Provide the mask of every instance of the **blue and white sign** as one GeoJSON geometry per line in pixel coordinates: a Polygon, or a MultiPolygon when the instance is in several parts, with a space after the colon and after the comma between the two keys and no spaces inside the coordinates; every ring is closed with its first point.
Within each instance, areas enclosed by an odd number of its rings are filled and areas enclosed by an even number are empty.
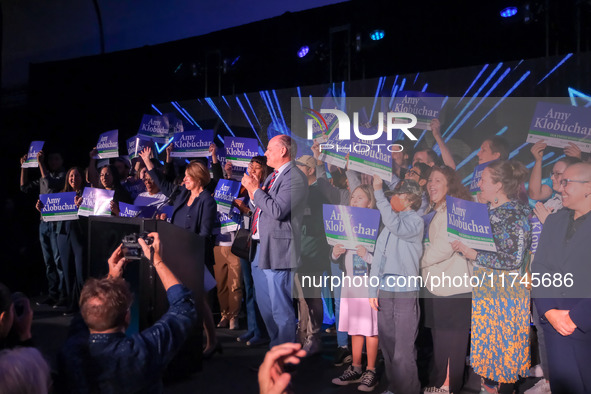
{"type": "Polygon", "coordinates": [[[171,135],[169,129],[169,122],[167,116],[143,115],[142,121],[139,128],[138,135],[140,135],[148,138],[152,138],[154,142],[161,143],[167,143],[171,135]]]}
{"type": "Polygon", "coordinates": [[[150,147],[154,153],[155,149],[154,144],[151,138],[149,138],[139,135],[127,139],[126,144],[127,142],[127,149],[130,160],[138,157],[140,152],[146,147],[150,147]]]}
{"type": "Polygon", "coordinates": [[[111,216],[111,209],[110,204],[114,195],[114,190],[98,189],[99,188],[85,187],[83,194],[83,201],[78,211],[79,216],[111,216]]]}
{"type": "Polygon", "coordinates": [[[466,245],[471,248],[486,251],[496,252],[496,248],[489,219],[488,208],[485,204],[480,203],[447,196],[446,198],[447,208],[447,226],[448,238],[450,242],[456,240],[462,241],[466,245]]]}
{"type": "Polygon", "coordinates": [[[233,201],[237,198],[240,192],[241,184],[240,182],[229,180],[223,179],[219,181],[214,192],[214,198],[217,204],[217,211],[228,214],[231,210],[233,201]]]}
{"type": "Polygon", "coordinates": [[[39,194],[39,198],[44,207],[41,212],[42,216],[42,220],[46,222],[53,221],[74,220],[78,220],[78,208],[75,201],[76,192],[61,192],[63,193],[39,194]]]}
{"type": "Polygon", "coordinates": [[[368,251],[373,252],[378,235],[378,231],[380,222],[380,214],[378,210],[374,209],[354,207],[342,205],[335,205],[323,204],[323,220],[328,244],[333,246],[341,243],[347,249],[354,250],[360,245],[365,247],[368,251]]]}
{"type": "Polygon", "coordinates": [[[174,134],[173,145],[173,150],[171,153],[171,157],[184,157],[188,158],[193,157],[205,157],[209,156],[209,148],[213,141],[213,137],[214,133],[213,130],[198,130],[196,131],[187,131],[174,134]]]}
{"type": "Polygon", "coordinates": [[[257,139],[236,137],[224,137],[224,143],[226,160],[231,161],[233,166],[243,167],[247,167],[253,157],[259,155],[258,147],[258,143],[257,139]]]}
{"type": "Polygon", "coordinates": [[[440,113],[445,97],[438,94],[414,91],[400,91],[397,94],[393,102],[392,107],[392,112],[407,113],[416,115],[417,121],[415,128],[426,130],[430,130],[430,123],[432,119],[440,117],[440,113]]]}
{"type": "Polygon", "coordinates": [[[533,143],[543,140],[550,146],[561,148],[565,148],[570,141],[578,146],[581,151],[591,153],[591,108],[581,107],[544,102],[539,102],[536,107],[526,142],[533,143]]]}
{"type": "Polygon", "coordinates": [[[97,144],[98,158],[103,159],[110,158],[114,158],[119,156],[118,137],[118,130],[113,130],[100,134],[97,144]]]}
{"type": "Polygon", "coordinates": [[[136,217],[145,218],[152,218],[156,212],[157,206],[140,206],[119,202],[120,217],[128,217],[132,218],[136,217]]]}
{"type": "Polygon", "coordinates": [[[22,164],[22,168],[37,168],[38,166],[37,156],[38,152],[42,150],[45,141],[32,141],[29,148],[25,162],[22,164]]]}

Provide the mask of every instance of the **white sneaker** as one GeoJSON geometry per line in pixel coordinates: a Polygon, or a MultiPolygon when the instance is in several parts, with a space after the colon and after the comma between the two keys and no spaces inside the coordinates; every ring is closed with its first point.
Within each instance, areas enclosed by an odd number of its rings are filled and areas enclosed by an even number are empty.
{"type": "Polygon", "coordinates": [[[437,387],[432,386],[430,387],[426,387],[423,392],[426,393],[432,393],[447,394],[451,393],[449,391],[449,386],[445,386],[437,387]]]}
{"type": "Polygon", "coordinates": [[[537,365],[529,369],[529,376],[532,377],[544,377],[542,368],[540,364],[537,364],[537,365]]]}
{"type": "Polygon", "coordinates": [[[549,383],[546,379],[542,378],[533,386],[529,389],[524,392],[524,394],[546,394],[551,393],[551,391],[549,383]]]}

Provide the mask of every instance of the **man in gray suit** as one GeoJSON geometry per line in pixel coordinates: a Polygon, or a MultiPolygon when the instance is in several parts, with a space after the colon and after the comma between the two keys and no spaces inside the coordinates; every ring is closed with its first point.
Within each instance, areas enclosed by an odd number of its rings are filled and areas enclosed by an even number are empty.
{"type": "Polygon", "coordinates": [[[292,299],[293,274],[299,263],[301,228],[304,208],[308,193],[308,187],[305,175],[298,169],[293,161],[297,152],[296,142],[286,135],[280,135],[271,139],[265,153],[267,164],[276,170],[260,185],[260,180],[246,173],[242,180],[242,184],[248,191],[251,201],[255,208],[252,221],[252,231],[253,247],[257,247],[252,265],[252,273],[255,287],[256,299],[271,340],[270,347],[287,342],[295,342],[296,322],[292,299]]]}

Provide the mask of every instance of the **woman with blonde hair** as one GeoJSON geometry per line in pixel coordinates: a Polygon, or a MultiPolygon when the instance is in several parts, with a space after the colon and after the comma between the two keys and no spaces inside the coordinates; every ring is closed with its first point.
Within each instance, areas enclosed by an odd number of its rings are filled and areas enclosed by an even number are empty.
{"type": "MultiPolygon", "coordinates": [[[[179,193],[175,200],[171,219],[171,223],[205,238],[205,267],[213,265],[213,231],[217,213],[217,208],[215,200],[206,188],[211,179],[208,169],[202,164],[196,161],[192,161],[187,165],[182,185],[178,187],[179,193]]],[[[176,185],[165,180],[150,159],[152,149],[148,147],[142,150],[139,155],[143,160],[149,175],[163,194],[170,196],[177,189],[176,185]]],[[[209,358],[217,351],[221,351],[221,346],[217,339],[212,314],[207,302],[203,302],[204,308],[203,318],[207,341],[203,354],[205,358],[209,358]]],[[[215,287],[215,280],[207,268],[204,271],[204,290],[207,292],[215,287]]]]}

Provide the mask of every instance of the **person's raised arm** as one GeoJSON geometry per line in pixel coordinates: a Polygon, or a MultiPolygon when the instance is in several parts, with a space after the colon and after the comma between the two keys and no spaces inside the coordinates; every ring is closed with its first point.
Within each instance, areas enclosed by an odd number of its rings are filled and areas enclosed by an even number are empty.
{"type": "Polygon", "coordinates": [[[145,165],[147,171],[150,171],[154,169],[154,164],[150,161],[152,149],[149,147],[145,147],[139,154],[145,165]]]}
{"type": "Polygon", "coordinates": [[[46,167],[45,162],[45,156],[43,150],[41,150],[37,153],[37,156],[38,166],[41,174],[41,178],[47,178],[49,174],[46,167]]]}
{"type": "Polygon", "coordinates": [[[27,156],[26,154],[20,159],[21,165],[21,171],[20,188],[23,193],[30,194],[39,194],[40,190],[40,180],[38,179],[29,182],[28,173],[28,168],[22,168],[22,165],[26,162],[27,156]]]}
{"type": "Polygon", "coordinates": [[[211,167],[213,176],[213,180],[214,180],[216,184],[221,179],[223,179],[223,171],[220,163],[218,159],[217,152],[218,149],[216,144],[215,143],[211,143],[209,148],[209,152],[211,156],[212,160],[212,164],[211,167]]]}
{"type": "Polygon", "coordinates": [[[163,194],[169,197],[173,192],[177,187],[171,182],[164,178],[160,171],[157,171],[153,163],[150,159],[152,150],[150,147],[145,147],[139,154],[145,165],[147,170],[154,182],[156,184],[163,194]]]}
{"type": "Polygon", "coordinates": [[[432,119],[430,124],[433,136],[438,145],[441,152],[441,157],[445,165],[449,166],[450,168],[455,169],[456,165],[452,155],[450,151],[446,145],[442,137],[440,132],[441,126],[439,119],[436,118],[432,119]]]}
{"type": "Polygon", "coordinates": [[[547,200],[552,194],[552,189],[547,185],[542,185],[542,164],[544,151],[547,145],[544,141],[539,141],[534,144],[530,150],[535,159],[535,163],[530,175],[528,187],[528,194],[531,199],[536,200],[547,200]]]}
{"type": "Polygon", "coordinates": [[[89,153],[90,159],[88,169],[88,181],[92,187],[96,188],[100,187],[100,177],[96,165],[96,158],[98,155],[98,151],[95,146],[89,153]]]}
{"type": "Polygon", "coordinates": [[[178,279],[166,265],[163,261],[160,252],[160,242],[158,233],[152,232],[147,235],[154,238],[152,245],[149,247],[141,237],[138,241],[143,250],[144,254],[148,259],[151,254],[152,249],[153,251],[153,264],[155,268],[157,273],[160,278],[165,289],[166,290],[173,286],[181,283],[178,279]]]}

